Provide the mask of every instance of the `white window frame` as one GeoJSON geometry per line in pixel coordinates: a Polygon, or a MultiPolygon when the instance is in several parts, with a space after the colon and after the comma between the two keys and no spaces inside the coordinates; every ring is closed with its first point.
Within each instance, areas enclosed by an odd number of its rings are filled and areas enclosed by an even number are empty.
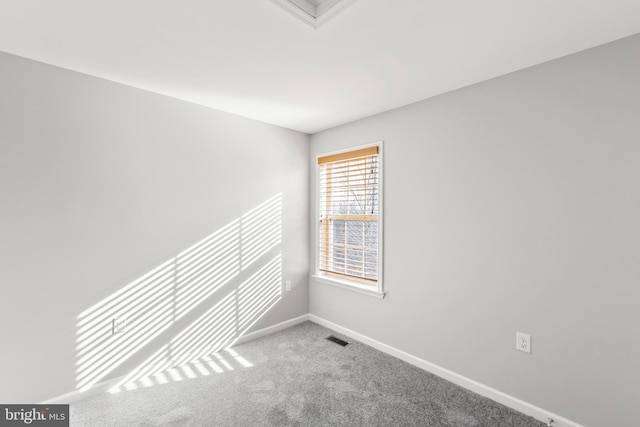
{"type": "Polygon", "coordinates": [[[314,222],[314,273],[312,276],[317,282],[334,286],[378,298],[385,298],[385,293],[383,283],[383,262],[384,258],[383,245],[383,230],[384,180],[383,141],[378,141],[373,143],[345,148],[340,150],[318,154],[315,159],[315,170],[316,184],[314,222]],[[320,244],[319,240],[320,226],[320,166],[317,160],[322,157],[335,155],[363,149],[378,146],[378,219],[377,223],[378,229],[378,278],[375,286],[362,284],[356,277],[352,280],[346,277],[339,277],[324,273],[320,271],[320,244]]]}

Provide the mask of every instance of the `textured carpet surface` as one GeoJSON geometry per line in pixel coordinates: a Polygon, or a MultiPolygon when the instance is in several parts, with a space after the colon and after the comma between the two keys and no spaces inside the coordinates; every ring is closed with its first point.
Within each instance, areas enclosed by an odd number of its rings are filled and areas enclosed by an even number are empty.
{"type": "Polygon", "coordinates": [[[324,339],[334,332],[315,324],[307,322],[234,348],[182,368],[136,383],[137,388],[112,394],[107,393],[71,405],[71,426],[177,426],[491,426],[540,427],[544,424],[372,348],[342,335],[335,335],[350,342],[349,346],[343,347],[324,339]]]}

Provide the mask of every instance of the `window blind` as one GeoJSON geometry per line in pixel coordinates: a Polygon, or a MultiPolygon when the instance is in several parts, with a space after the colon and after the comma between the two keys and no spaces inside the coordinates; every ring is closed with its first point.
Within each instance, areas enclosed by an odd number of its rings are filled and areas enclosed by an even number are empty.
{"type": "Polygon", "coordinates": [[[373,286],[378,280],[378,249],[379,171],[378,146],[317,158],[320,170],[319,195],[320,224],[319,231],[319,270],[327,274],[363,279],[373,286]]]}

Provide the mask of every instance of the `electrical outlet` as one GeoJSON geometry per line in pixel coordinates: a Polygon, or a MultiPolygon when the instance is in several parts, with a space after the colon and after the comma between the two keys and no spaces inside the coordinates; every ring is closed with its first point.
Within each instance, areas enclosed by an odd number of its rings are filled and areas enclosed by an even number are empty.
{"type": "Polygon", "coordinates": [[[112,327],[112,334],[121,334],[126,332],[126,317],[122,316],[120,317],[113,318],[112,327]]]}
{"type": "Polygon", "coordinates": [[[530,353],[531,353],[531,336],[520,332],[516,332],[516,349],[523,352],[530,353]]]}
{"type": "Polygon", "coordinates": [[[288,279],[285,283],[285,289],[286,291],[290,291],[291,289],[291,281],[289,280],[288,279]]]}

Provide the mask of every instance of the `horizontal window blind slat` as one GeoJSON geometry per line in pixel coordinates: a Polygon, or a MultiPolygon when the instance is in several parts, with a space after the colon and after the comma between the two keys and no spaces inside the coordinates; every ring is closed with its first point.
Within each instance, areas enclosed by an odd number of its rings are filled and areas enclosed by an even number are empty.
{"type": "Polygon", "coordinates": [[[323,174],[322,178],[331,177],[335,180],[343,180],[349,177],[353,178],[357,177],[368,176],[372,176],[376,175],[377,167],[373,165],[366,165],[368,166],[356,167],[347,167],[343,169],[339,169],[335,168],[329,169],[328,166],[326,171],[322,172],[323,174]]]}
{"type": "Polygon", "coordinates": [[[330,167],[326,165],[326,170],[320,172],[325,176],[329,176],[330,173],[335,178],[344,178],[348,176],[356,176],[361,175],[374,174],[378,169],[377,163],[372,163],[370,164],[348,165],[336,167],[338,166],[333,165],[330,167]]]}
{"type": "Polygon", "coordinates": [[[324,220],[348,221],[369,222],[378,221],[378,217],[374,215],[327,215],[324,220]]]}

